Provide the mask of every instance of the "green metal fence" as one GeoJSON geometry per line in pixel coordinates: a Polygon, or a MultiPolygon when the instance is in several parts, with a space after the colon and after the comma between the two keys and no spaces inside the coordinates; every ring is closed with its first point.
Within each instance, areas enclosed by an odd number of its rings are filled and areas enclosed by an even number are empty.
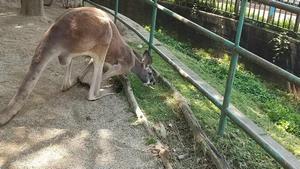
{"type": "MultiPolygon", "coordinates": [[[[229,70],[224,98],[222,102],[210,93],[198,87],[197,88],[214,104],[221,110],[221,114],[218,131],[218,134],[223,135],[225,129],[227,116],[228,117],[241,128],[263,148],[277,161],[285,168],[300,169],[300,161],[290,153],[281,147],[277,146],[278,144],[272,139],[264,137],[265,133],[252,122],[249,125],[249,120],[245,120],[244,115],[238,114],[230,105],[231,92],[239,56],[242,56],[272,72],[273,72],[294,83],[300,86],[300,78],[273,64],[267,61],[245,49],[239,46],[242,31],[247,8],[247,0],[242,0],[239,10],[239,19],[235,41],[234,43],[216,34],[168,9],[158,4],[156,0],[142,0],[144,1],[153,7],[150,33],[149,40],[143,37],[143,35],[124,21],[118,17],[119,0],[115,0],[115,13],[111,13],[115,15],[115,21],[118,20],[131,29],[149,45],[149,50],[155,50],[159,55],[164,56],[164,54],[157,47],[153,45],[153,41],[157,16],[157,10],[159,10],[170,16],[175,18],[194,29],[201,32],[210,38],[225,45],[229,49],[233,51],[233,56],[232,56],[229,70]]],[[[260,3],[268,5],[284,10],[295,13],[298,15],[300,14],[300,8],[287,4],[276,1],[268,0],[261,0],[260,3]]],[[[88,0],[84,0],[83,3],[87,2],[109,12],[111,12],[92,1],[88,0]]]]}
{"type": "MultiPolygon", "coordinates": [[[[300,23],[300,15],[294,12],[280,8],[273,7],[272,5],[261,2],[264,0],[249,0],[246,6],[245,17],[247,22],[251,22],[258,25],[267,25],[272,28],[288,31],[294,32],[299,34],[300,32],[299,21],[300,23]]],[[[171,3],[186,6],[192,8],[198,8],[205,11],[212,12],[231,17],[235,17],[239,15],[240,9],[241,0],[182,0],[176,1],[176,0],[171,3]]],[[[276,1],[298,7],[296,6],[300,7],[300,0],[276,0],[276,1]]],[[[168,2],[171,0],[160,0],[168,2]]]]}

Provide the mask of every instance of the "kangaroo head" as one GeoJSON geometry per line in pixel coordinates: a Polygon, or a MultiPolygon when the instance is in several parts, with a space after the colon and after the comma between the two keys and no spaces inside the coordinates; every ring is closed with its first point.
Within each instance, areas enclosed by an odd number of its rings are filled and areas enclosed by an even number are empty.
{"type": "MultiPolygon", "coordinates": [[[[140,60],[136,59],[135,65],[133,69],[133,71],[139,78],[144,84],[145,85],[154,85],[156,81],[154,77],[154,75],[152,69],[151,70],[150,66],[152,62],[152,58],[147,50],[146,50],[143,55],[143,57],[141,61],[138,61],[140,60]]],[[[135,51],[134,50],[134,54],[136,55],[136,58],[140,58],[142,57],[135,51]]]]}

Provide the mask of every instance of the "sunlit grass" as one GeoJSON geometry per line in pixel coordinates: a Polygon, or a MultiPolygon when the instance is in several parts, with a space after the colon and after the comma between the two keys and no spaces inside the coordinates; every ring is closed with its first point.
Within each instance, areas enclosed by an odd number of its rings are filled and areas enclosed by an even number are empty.
{"type": "MultiPolygon", "coordinates": [[[[216,134],[220,113],[219,109],[208,100],[192,85],[185,80],[169,65],[161,59],[155,52],[153,55],[154,67],[159,70],[161,74],[171,81],[171,82],[184,96],[189,102],[191,107],[199,121],[208,135],[214,142],[220,151],[225,155],[227,159],[234,168],[279,168],[279,165],[270,157],[248,136],[240,129],[229,121],[224,138],[219,138],[216,134]]],[[[252,119],[267,130],[267,132],[295,154],[298,155],[299,149],[299,139],[286,131],[278,128],[276,124],[272,123],[266,114],[262,112],[260,105],[255,102],[248,96],[243,94],[238,91],[234,90],[233,102],[238,103],[237,106],[241,111],[246,113],[248,117],[252,119]]],[[[133,88],[137,96],[139,102],[149,117],[155,120],[167,120],[175,117],[173,109],[170,92],[160,84],[153,89],[144,89],[139,82],[135,80],[133,83],[133,88]],[[145,95],[148,98],[157,98],[153,104],[150,100],[146,101],[145,95]],[[164,112],[163,115],[159,113],[164,112]]],[[[221,77],[215,78],[211,78],[217,74],[211,74],[212,70],[201,69],[200,63],[196,59],[186,55],[169,46],[173,53],[196,72],[200,74],[201,77],[209,81],[211,85],[218,89],[221,93],[224,92],[224,83],[226,79],[226,67],[222,71],[225,75],[218,75],[221,77]]],[[[228,66],[230,56],[226,56],[223,58],[218,58],[210,62],[228,66]]],[[[210,55],[207,51],[194,49],[193,51],[204,54],[205,58],[211,59],[210,55]]],[[[239,69],[244,70],[243,65],[239,65],[239,69]]],[[[135,48],[138,44],[130,44],[135,48]]],[[[145,49],[136,49],[141,51],[145,49]]]]}
{"type": "MultiPolygon", "coordinates": [[[[245,70],[243,65],[239,65],[234,84],[232,100],[235,106],[254,121],[264,128],[277,140],[296,155],[300,158],[300,154],[293,150],[300,146],[299,131],[295,128],[300,127],[300,115],[296,113],[299,112],[300,106],[299,102],[295,100],[288,94],[269,84],[258,78],[252,73],[245,70]]],[[[172,51],[181,61],[187,65],[197,73],[205,80],[222,94],[224,93],[229,61],[229,56],[225,54],[225,57],[221,58],[214,58],[212,51],[201,49],[192,49],[184,45],[184,49],[180,51],[176,49],[180,44],[166,35],[161,33],[158,37],[162,37],[162,40],[166,42],[163,38],[169,39],[168,40],[169,47],[172,51]],[[191,53],[189,55],[185,53],[191,53]]]]}
{"type": "Polygon", "coordinates": [[[143,85],[137,77],[131,74],[129,78],[132,84],[133,91],[136,97],[138,102],[141,106],[142,108],[147,114],[150,120],[155,121],[162,121],[170,119],[174,117],[174,113],[172,111],[171,107],[167,106],[171,103],[170,96],[171,96],[171,92],[164,86],[159,83],[157,84],[152,88],[147,87],[143,85]]]}

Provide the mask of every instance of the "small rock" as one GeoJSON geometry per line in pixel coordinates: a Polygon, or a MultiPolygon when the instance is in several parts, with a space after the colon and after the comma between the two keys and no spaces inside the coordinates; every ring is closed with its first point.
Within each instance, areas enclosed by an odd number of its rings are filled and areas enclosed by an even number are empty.
{"type": "Polygon", "coordinates": [[[164,126],[161,122],[159,122],[160,128],[160,134],[165,140],[167,136],[167,132],[164,126]]]}
{"type": "Polygon", "coordinates": [[[23,27],[24,26],[18,25],[14,27],[18,29],[19,29],[23,27]]]}
{"type": "Polygon", "coordinates": [[[182,149],[178,147],[179,148],[176,148],[177,153],[178,152],[182,152],[183,150],[182,149]]]}
{"type": "Polygon", "coordinates": [[[136,47],[140,49],[144,47],[142,46],[144,45],[140,44],[136,47]]]}
{"type": "Polygon", "coordinates": [[[181,160],[185,159],[188,155],[188,153],[180,155],[179,154],[177,158],[180,160],[181,160]]]}
{"type": "Polygon", "coordinates": [[[167,125],[172,128],[174,126],[170,123],[167,125]]]}
{"type": "Polygon", "coordinates": [[[202,159],[198,158],[197,157],[197,161],[196,159],[197,163],[200,163],[200,160],[202,159]]]}

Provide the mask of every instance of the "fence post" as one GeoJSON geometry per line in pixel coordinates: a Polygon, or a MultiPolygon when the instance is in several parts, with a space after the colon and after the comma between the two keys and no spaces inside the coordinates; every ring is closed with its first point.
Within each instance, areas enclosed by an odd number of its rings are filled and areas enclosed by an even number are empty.
{"type": "Polygon", "coordinates": [[[114,22],[115,24],[117,22],[117,18],[119,7],[119,0],[115,0],[115,9],[114,22]]]}
{"type": "Polygon", "coordinates": [[[234,12],[237,17],[239,14],[239,10],[240,0],[235,0],[235,7],[234,12]]]}
{"type": "Polygon", "coordinates": [[[152,12],[151,27],[149,41],[148,45],[149,45],[149,53],[151,56],[151,52],[153,41],[155,31],[156,23],[157,13],[157,9],[156,4],[157,6],[157,0],[153,0],[154,4],[153,9],[152,7],[152,12]]]}
{"type": "MultiPolygon", "coordinates": [[[[229,71],[227,79],[225,93],[222,107],[221,111],[221,115],[219,123],[218,133],[219,135],[223,135],[227,119],[226,111],[225,110],[229,107],[231,94],[233,83],[234,78],[238,61],[238,54],[236,51],[232,51],[234,52],[232,57],[231,60],[229,71]]],[[[240,40],[244,22],[245,11],[246,11],[247,0],[242,0],[239,18],[238,27],[237,25],[237,30],[235,38],[235,47],[239,47],[240,40]]]]}
{"type": "MultiPolygon", "coordinates": [[[[298,12],[296,19],[294,28],[294,32],[297,33],[299,29],[300,19],[300,15],[298,12]]],[[[300,3],[299,1],[298,7],[300,7],[300,3]]]]}

